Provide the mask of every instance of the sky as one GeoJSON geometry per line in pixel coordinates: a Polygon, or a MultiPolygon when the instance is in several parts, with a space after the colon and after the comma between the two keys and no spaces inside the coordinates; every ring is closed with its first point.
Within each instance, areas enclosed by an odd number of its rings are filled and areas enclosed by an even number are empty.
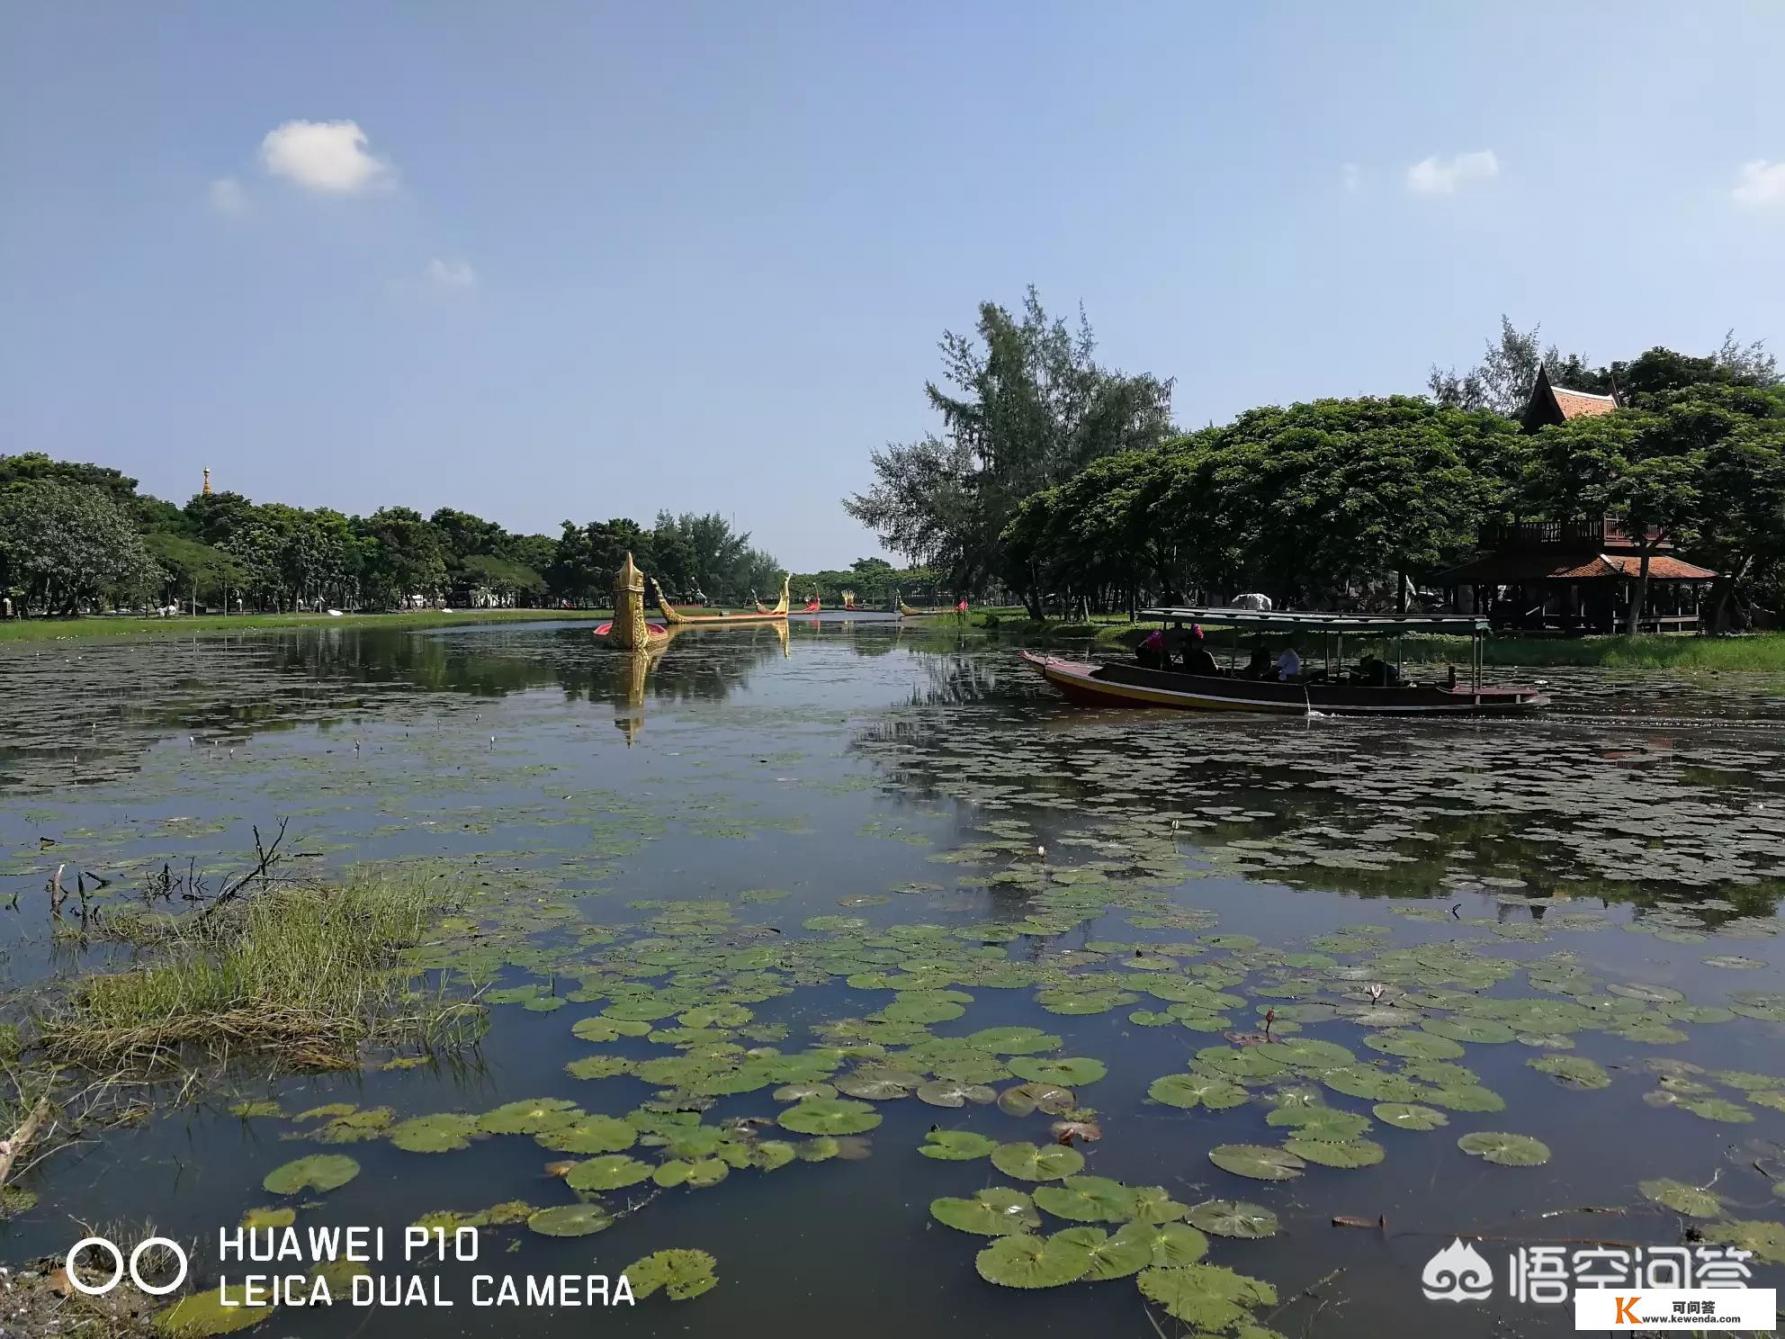
{"type": "Polygon", "coordinates": [[[1051,310],[1088,313],[1108,365],[1175,378],[1176,421],[1195,428],[1263,403],[1422,390],[1429,365],[1472,363],[1502,315],[1604,362],[1659,344],[1708,353],[1727,331],[1785,344],[1785,4],[1330,4],[796,2],[245,4],[0,2],[0,449],[103,462],[180,501],[210,466],[217,487],[306,506],[463,508],[524,531],[661,509],[721,512],[796,571],[844,565],[879,548],[839,503],[871,483],[870,451],[937,427],[923,393],[944,330],[969,330],[982,300],[1016,306],[1031,283],[1051,310]]]}

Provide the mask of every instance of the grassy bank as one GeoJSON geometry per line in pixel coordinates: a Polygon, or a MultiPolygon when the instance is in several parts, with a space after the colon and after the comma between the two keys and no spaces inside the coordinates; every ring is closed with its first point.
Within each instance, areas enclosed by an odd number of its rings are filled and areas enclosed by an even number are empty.
{"type": "Polygon", "coordinates": [[[605,619],[611,617],[609,610],[481,609],[447,613],[431,610],[384,613],[346,614],[338,617],[308,613],[180,616],[169,618],[94,615],[72,618],[14,619],[0,623],[0,643],[76,639],[114,639],[195,635],[313,627],[375,627],[411,630],[452,626],[563,619],[605,619]]]}
{"type": "Polygon", "coordinates": [[[84,1068],[139,1069],[172,1060],[252,1054],[298,1068],[352,1068],[366,1045],[431,1044],[474,1020],[475,1007],[418,993],[411,973],[397,965],[402,950],[418,943],[447,908],[439,884],[404,875],[361,874],[339,887],[306,886],[278,888],[214,907],[208,914],[117,916],[109,933],[145,949],[146,964],[123,972],[96,974],[79,983],[64,1007],[43,1022],[38,1040],[51,1060],[84,1068]]]}
{"type": "MultiPolygon", "coordinates": [[[[1785,632],[1728,637],[1669,635],[1562,637],[1493,636],[1486,640],[1486,661],[1489,665],[1543,667],[1577,666],[1622,669],[1664,669],[1682,672],[1753,672],[1785,674],[1785,632]]],[[[1122,615],[1101,616],[1091,622],[1030,619],[1020,610],[990,610],[973,615],[972,624],[1015,646],[1051,646],[1115,652],[1133,648],[1155,624],[1131,623],[1122,615]]],[[[1412,636],[1405,639],[1404,658],[1414,662],[1468,664],[1471,646],[1465,637],[1412,636]]],[[[1206,624],[1217,657],[1226,655],[1230,637],[1223,624],[1206,624]]],[[[1347,652],[1355,655],[1365,643],[1348,638],[1347,652]]],[[[1264,638],[1271,646],[1286,639],[1282,635],[1264,638]]],[[[1241,634],[1240,645],[1250,646],[1250,634],[1241,634]]],[[[1310,643],[1303,637],[1304,653],[1310,643]]]]}

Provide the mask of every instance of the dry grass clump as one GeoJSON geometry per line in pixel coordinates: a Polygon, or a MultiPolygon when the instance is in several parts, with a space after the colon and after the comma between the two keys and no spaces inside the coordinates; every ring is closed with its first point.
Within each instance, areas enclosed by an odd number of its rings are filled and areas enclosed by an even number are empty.
{"type": "Polygon", "coordinates": [[[437,1043],[456,1041],[481,1012],[474,1005],[416,991],[413,973],[397,965],[401,950],[418,942],[444,908],[439,886],[405,875],[362,874],[337,887],[283,886],[212,908],[212,913],[159,922],[150,963],[121,972],[98,974],[78,984],[64,1010],[44,1022],[39,1039],[52,1060],[94,1068],[150,1068],[199,1054],[221,1059],[243,1052],[270,1056],[300,1069],[353,1067],[368,1043],[437,1043]]]}

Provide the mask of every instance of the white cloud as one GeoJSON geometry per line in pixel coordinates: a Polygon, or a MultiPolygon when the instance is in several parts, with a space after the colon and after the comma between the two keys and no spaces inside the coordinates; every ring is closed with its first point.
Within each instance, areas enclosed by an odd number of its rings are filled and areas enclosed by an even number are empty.
{"type": "Polygon", "coordinates": [[[464,261],[449,261],[434,256],[426,266],[426,276],[435,287],[447,289],[466,289],[474,287],[477,282],[477,276],[469,263],[464,261]]]}
{"type": "Polygon", "coordinates": [[[1733,199],[1742,204],[1767,204],[1785,202],[1785,161],[1754,160],[1741,165],[1738,182],[1731,193],[1733,199]]]}
{"type": "Polygon", "coordinates": [[[1435,155],[1415,164],[1408,169],[1406,181],[1408,189],[1419,194],[1452,194],[1463,184],[1490,179],[1498,175],[1499,165],[1496,155],[1491,149],[1458,154],[1448,159],[1442,159],[1435,155]]]}
{"type": "Polygon", "coordinates": [[[335,194],[352,194],[387,183],[391,173],[390,165],[369,152],[367,136],[355,121],[320,122],[295,120],[280,125],[265,136],[261,148],[262,164],[271,175],[284,177],[309,190],[335,194]]]}
{"type": "Polygon", "coordinates": [[[233,177],[223,177],[211,182],[208,191],[209,202],[215,211],[226,216],[239,216],[249,209],[248,198],[240,182],[233,177]]]}
{"type": "Polygon", "coordinates": [[[1362,188],[1362,171],[1360,165],[1354,162],[1347,162],[1342,165],[1342,177],[1344,188],[1347,192],[1355,194],[1362,188]]]}

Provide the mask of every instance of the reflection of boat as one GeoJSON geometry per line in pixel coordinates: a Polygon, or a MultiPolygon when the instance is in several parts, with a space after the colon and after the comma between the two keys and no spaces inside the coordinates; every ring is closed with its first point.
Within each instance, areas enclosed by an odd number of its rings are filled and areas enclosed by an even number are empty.
{"type": "Polygon", "coordinates": [[[784,577],[780,597],[776,606],[766,609],[758,603],[756,610],[725,613],[684,615],[678,612],[668,603],[655,579],[650,580],[651,591],[669,628],[701,626],[745,624],[787,619],[789,610],[789,578],[784,577]]]}
{"type": "Polygon", "coordinates": [[[1477,715],[1521,712],[1547,706],[1550,698],[1534,687],[1482,683],[1482,651],[1488,620],[1472,616],[1384,616],[1305,613],[1275,613],[1219,608],[1171,608],[1143,610],[1142,618],[1219,623],[1238,630],[1320,636],[1329,666],[1288,681],[1231,674],[1190,673],[1127,662],[1096,664],[1023,651],[1020,655],[1070,700],[1083,705],[1150,707],[1303,715],[1315,712],[1337,715],[1477,715]],[[1452,673],[1448,684],[1416,684],[1400,679],[1400,638],[1407,632],[1467,633],[1471,639],[1471,668],[1466,683],[1452,673]],[[1392,638],[1396,647],[1396,667],[1377,661],[1377,677],[1348,676],[1342,666],[1345,634],[1370,638],[1392,638]]]}

